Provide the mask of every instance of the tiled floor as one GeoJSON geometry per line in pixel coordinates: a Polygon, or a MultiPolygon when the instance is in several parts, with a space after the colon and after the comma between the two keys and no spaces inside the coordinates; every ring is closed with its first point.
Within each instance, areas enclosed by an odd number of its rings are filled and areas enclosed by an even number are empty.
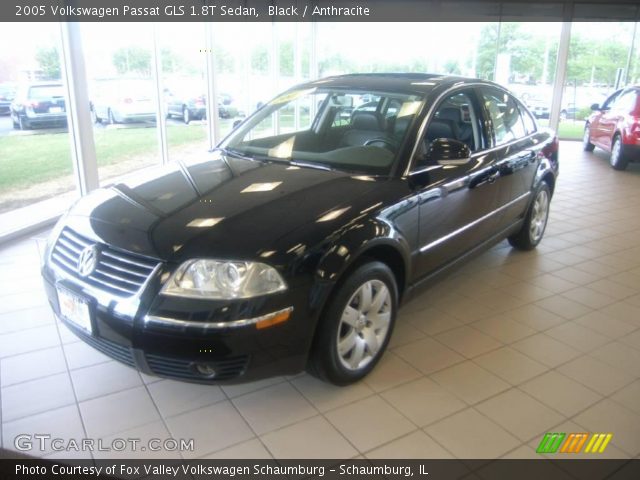
{"type": "MultiPolygon", "coordinates": [[[[640,174],[639,165],[619,173],[609,168],[604,153],[583,154],[578,143],[561,144],[561,173],[546,237],[536,252],[516,252],[503,242],[404,306],[390,348],[375,372],[363,382],[347,388],[330,387],[305,374],[228,387],[201,386],[147,377],[110,360],[78,340],[52,317],[41,289],[38,271],[41,236],[0,249],[0,364],[2,447],[14,450],[14,437],[21,433],[46,433],[65,439],[96,438],[194,438],[195,451],[182,453],[187,458],[394,457],[442,458],[461,457],[536,457],[534,450],[545,431],[613,432],[613,439],[605,455],[611,457],[640,456],[640,174]]],[[[177,455],[173,452],[96,452],[93,456],[177,455]]],[[[48,450],[41,455],[70,456],[48,450]]]]}

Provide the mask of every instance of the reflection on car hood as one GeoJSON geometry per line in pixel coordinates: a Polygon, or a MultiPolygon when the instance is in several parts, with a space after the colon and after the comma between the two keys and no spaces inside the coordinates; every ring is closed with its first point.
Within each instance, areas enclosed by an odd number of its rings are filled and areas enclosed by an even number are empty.
{"type": "Polygon", "coordinates": [[[168,166],[159,176],[136,185],[120,184],[93,192],[75,206],[68,220],[70,226],[83,232],[87,230],[103,242],[123,249],[166,260],[176,260],[205,252],[220,258],[254,258],[283,236],[306,224],[319,221],[325,228],[337,228],[348,217],[340,218],[350,204],[377,185],[365,177],[355,177],[347,173],[258,162],[218,156],[211,160],[189,166],[176,165],[168,166]]]}

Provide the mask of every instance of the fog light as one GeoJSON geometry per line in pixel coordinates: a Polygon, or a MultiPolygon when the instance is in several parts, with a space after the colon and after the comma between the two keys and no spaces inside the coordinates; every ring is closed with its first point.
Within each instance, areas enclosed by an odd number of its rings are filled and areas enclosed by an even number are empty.
{"type": "Polygon", "coordinates": [[[195,366],[197,373],[207,378],[213,378],[216,374],[217,373],[215,369],[210,365],[197,363],[195,366]]]}

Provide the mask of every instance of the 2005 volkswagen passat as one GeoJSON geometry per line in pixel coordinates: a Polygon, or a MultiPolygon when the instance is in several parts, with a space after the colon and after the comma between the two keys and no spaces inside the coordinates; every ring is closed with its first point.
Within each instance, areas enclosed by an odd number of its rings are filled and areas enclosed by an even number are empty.
{"type": "Polygon", "coordinates": [[[215,151],[191,162],[175,162],[156,177],[135,185],[121,184],[95,191],[77,203],[57,224],[47,245],[43,274],[49,299],[56,314],[84,341],[111,357],[149,374],[198,382],[230,382],[298,372],[304,368],[334,384],[348,384],[365,376],[379,361],[391,337],[399,305],[419,285],[493,242],[507,238],[514,247],[527,250],[536,247],[544,233],[557,173],[558,142],[553,133],[538,128],[529,111],[507,91],[496,85],[478,80],[422,74],[370,74],[333,77],[300,85],[275,98],[238,126],[215,151]]]}

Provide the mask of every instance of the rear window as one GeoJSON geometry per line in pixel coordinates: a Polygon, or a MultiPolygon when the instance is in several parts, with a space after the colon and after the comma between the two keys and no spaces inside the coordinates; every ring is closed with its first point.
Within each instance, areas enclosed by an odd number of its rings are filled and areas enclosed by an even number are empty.
{"type": "Polygon", "coordinates": [[[33,99],[45,99],[55,97],[63,97],[64,95],[62,85],[44,85],[42,86],[38,86],[30,87],[29,92],[28,98],[33,99]]]}

